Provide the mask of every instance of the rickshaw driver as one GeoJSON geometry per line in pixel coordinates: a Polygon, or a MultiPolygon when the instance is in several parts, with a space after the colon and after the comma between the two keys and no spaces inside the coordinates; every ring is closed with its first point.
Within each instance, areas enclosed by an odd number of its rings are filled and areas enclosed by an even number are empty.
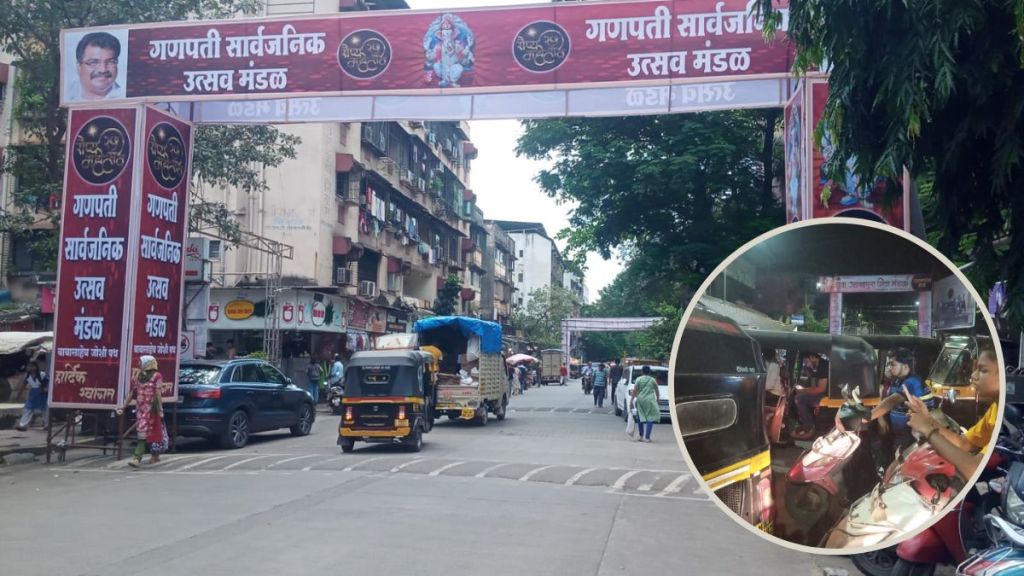
{"type": "Polygon", "coordinates": [[[802,354],[802,363],[804,371],[808,373],[810,386],[806,387],[797,386],[795,400],[800,424],[800,428],[792,434],[793,439],[806,440],[813,438],[815,434],[814,425],[814,409],[820,402],[827,392],[829,371],[829,361],[824,359],[818,354],[811,352],[802,354]]]}

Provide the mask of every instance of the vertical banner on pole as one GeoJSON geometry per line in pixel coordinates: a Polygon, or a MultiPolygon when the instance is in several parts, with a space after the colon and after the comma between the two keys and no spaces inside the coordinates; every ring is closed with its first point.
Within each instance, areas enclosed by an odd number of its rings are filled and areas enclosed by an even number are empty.
{"type": "Polygon", "coordinates": [[[803,82],[801,79],[791,99],[784,108],[785,156],[785,191],[786,223],[792,223],[802,220],[803,183],[804,179],[806,150],[804,133],[805,125],[803,118],[803,82]]]}
{"type": "Polygon", "coordinates": [[[931,337],[932,329],[932,293],[929,289],[918,293],[918,335],[922,337],[931,337]]]}
{"type": "Polygon", "coordinates": [[[830,295],[829,324],[829,333],[835,335],[842,335],[842,293],[834,290],[830,295]]]}
{"type": "MultiPolygon", "coordinates": [[[[807,218],[818,218],[834,216],[844,216],[863,217],[909,231],[909,219],[905,207],[908,192],[905,188],[900,197],[888,205],[884,197],[886,182],[882,177],[869,181],[861,181],[852,170],[856,158],[849,159],[842,180],[834,181],[825,176],[824,166],[831,158],[835,147],[828,126],[823,130],[820,146],[813,141],[813,134],[824,120],[824,113],[829,93],[828,79],[821,78],[807,81],[806,103],[810,113],[811,128],[807,132],[808,143],[812,153],[806,167],[806,189],[809,196],[810,213],[807,218]]],[[[910,185],[901,178],[901,187],[910,185]]]]}
{"type": "Polygon", "coordinates": [[[136,144],[139,108],[72,110],[68,120],[64,194],[58,268],[58,285],[49,403],[54,408],[111,409],[121,404],[123,370],[129,289],[129,250],[131,207],[137,160],[136,144]]]}
{"type": "Polygon", "coordinates": [[[137,369],[139,358],[144,355],[155,356],[164,382],[161,396],[164,401],[176,401],[183,291],[183,282],[192,146],[192,125],[153,107],[143,109],[142,137],[137,148],[141,164],[141,192],[135,199],[133,214],[139,222],[133,248],[138,254],[131,288],[132,292],[129,355],[133,371],[137,369]]]}

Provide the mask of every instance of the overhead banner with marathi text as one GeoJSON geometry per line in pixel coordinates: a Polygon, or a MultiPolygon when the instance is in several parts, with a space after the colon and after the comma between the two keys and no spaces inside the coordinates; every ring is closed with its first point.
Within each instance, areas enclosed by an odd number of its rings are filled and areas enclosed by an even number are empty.
{"type": "Polygon", "coordinates": [[[763,36],[763,22],[750,0],[630,1],[626,2],[591,2],[437,11],[370,11],[270,19],[148,24],[63,31],[62,40],[62,103],[71,106],[110,102],[194,102],[187,114],[197,121],[308,121],[385,119],[398,112],[409,118],[446,119],[650,113],[703,109],[778,106],[786,101],[793,51],[787,39],[788,2],[779,1],[783,17],[777,36],[769,43],[763,36]]]}

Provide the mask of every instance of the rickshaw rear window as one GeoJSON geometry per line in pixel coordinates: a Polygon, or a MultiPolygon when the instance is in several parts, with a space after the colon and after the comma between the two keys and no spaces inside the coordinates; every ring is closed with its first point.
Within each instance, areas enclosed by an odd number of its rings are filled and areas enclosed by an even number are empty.
{"type": "Polygon", "coordinates": [[[681,435],[684,437],[717,431],[731,427],[737,420],[737,405],[733,398],[715,399],[683,402],[676,405],[676,413],[681,435]]]}
{"type": "Polygon", "coordinates": [[[744,335],[737,336],[705,331],[686,329],[680,341],[676,366],[676,372],[680,374],[750,374],[764,372],[762,364],[755,351],[753,341],[744,335]]]}
{"type": "Polygon", "coordinates": [[[358,366],[351,367],[346,371],[345,388],[345,394],[349,396],[395,396],[418,395],[423,393],[422,386],[418,379],[419,372],[416,367],[408,366],[358,366]]]}

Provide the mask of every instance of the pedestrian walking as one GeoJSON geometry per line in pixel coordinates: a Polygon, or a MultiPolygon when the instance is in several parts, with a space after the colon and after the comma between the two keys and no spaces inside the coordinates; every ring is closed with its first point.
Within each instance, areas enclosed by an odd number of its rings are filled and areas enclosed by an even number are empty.
{"type": "Polygon", "coordinates": [[[610,398],[613,405],[616,405],[616,396],[618,383],[622,376],[623,372],[622,359],[616,359],[612,365],[609,372],[611,383],[611,394],[610,398]]]}
{"type": "Polygon", "coordinates": [[[147,355],[140,358],[139,373],[134,379],[125,405],[118,413],[123,413],[131,403],[132,399],[136,399],[136,422],[137,442],[132,460],[128,464],[136,469],[142,465],[142,458],[148,446],[151,454],[149,464],[157,463],[160,459],[160,454],[167,450],[169,441],[164,420],[163,406],[161,397],[162,379],[156,359],[152,356],[147,355]]]}
{"type": "Polygon", "coordinates": [[[26,367],[27,372],[23,388],[28,388],[28,395],[23,408],[22,415],[16,428],[20,431],[26,431],[36,414],[40,414],[42,419],[42,426],[46,426],[48,422],[47,398],[49,382],[48,375],[41,369],[37,360],[31,360],[26,367]]]}
{"type": "Polygon", "coordinates": [[[600,408],[603,408],[603,403],[608,382],[608,371],[604,363],[601,363],[598,368],[593,374],[593,389],[594,405],[600,408]]]}
{"type": "Polygon", "coordinates": [[[527,388],[527,371],[526,367],[521,363],[516,370],[519,381],[520,390],[520,394],[523,394],[527,388]]]}
{"type": "Polygon", "coordinates": [[[308,386],[309,392],[313,399],[314,405],[319,403],[320,399],[320,390],[323,373],[321,365],[314,357],[310,357],[306,373],[308,381],[308,386]]]}
{"type": "Polygon", "coordinates": [[[655,421],[660,421],[660,412],[659,408],[660,392],[657,382],[651,375],[651,367],[646,365],[641,368],[642,375],[634,381],[634,388],[632,393],[637,411],[638,427],[641,431],[637,441],[651,442],[651,435],[655,421]]]}

